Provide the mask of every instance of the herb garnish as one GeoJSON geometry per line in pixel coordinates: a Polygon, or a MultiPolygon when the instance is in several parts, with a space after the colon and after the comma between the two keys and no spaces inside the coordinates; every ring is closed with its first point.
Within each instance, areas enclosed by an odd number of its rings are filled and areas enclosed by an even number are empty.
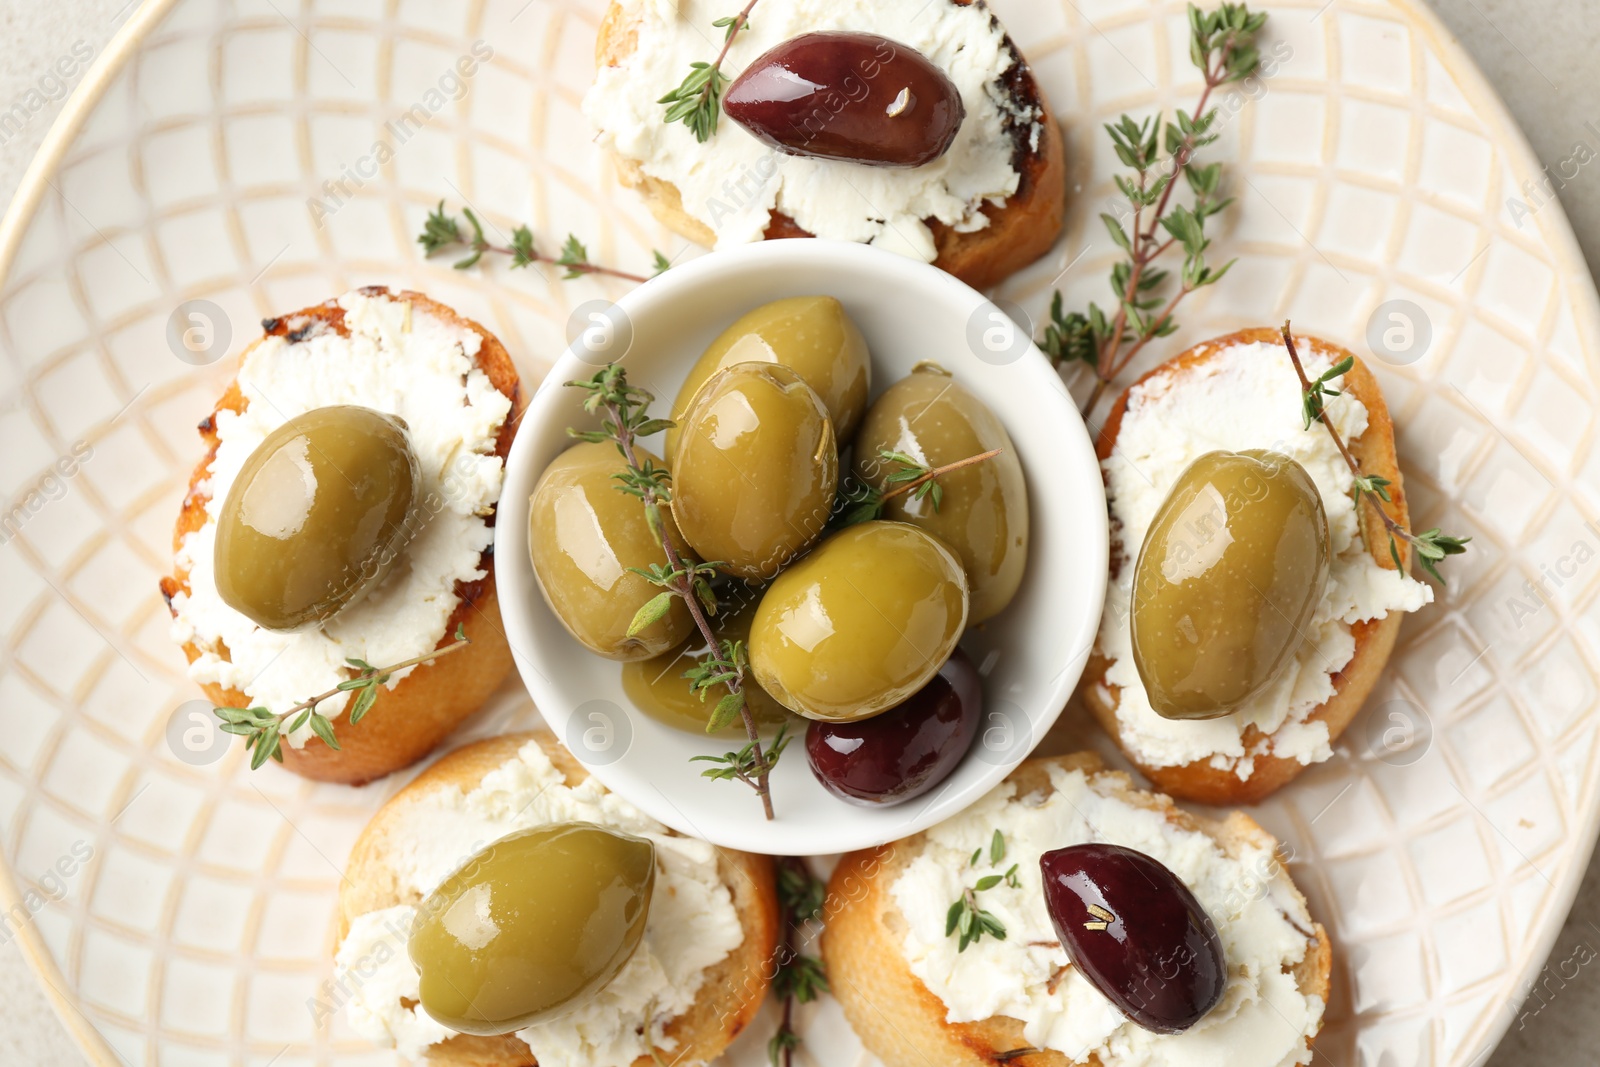
{"type": "Polygon", "coordinates": [[[767,1046],[771,1067],[790,1067],[793,1051],[801,1042],[792,1026],[793,1005],[811,1002],[830,989],[821,961],[798,951],[797,936],[802,926],[822,918],[826,894],[824,884],[813,876],[803,860],[796,857],[779,857],[777,861],[777,895],[780,908],[780,927],[782,931],[772,989],[783,1002],[780,1024],[767,1046]]]}
{"type": "Polygon", "coordinates": [[[847,509],[838,520],[838,525],[847,526],[880,518],[885,504],[894,497],[907,493],[915,500],[929,500],[935,512],[939,510],[943,499],[943,487],[936,481],[942,475],[995,458],[1005,450],[998,448],[932,469],[904,453],[880,449],[878,460],[900,467],[883,479],[885,488],[881,490],[869,484],[855,482],[842,492],[842,502],[847,509]]]}
{"type": "MultiPolygon", "coordinates": [[[[570,233],[557,256],[550,256],[537,250],[531,228],[521,224],[512,231],[509,247],[497,246],[488,241],[480,221],[470,207],[463,207],[462,212],[471,228],[471,236],[463,233],[458,218],[445,212],[443,199],[428,216],[416,240],[423,248],[426,259],[445,249],[461,245],[468,253],[452,265],[455,270],[466,270],[477,264],[487,251],[510,256],[512,269],[547,263],[566,268],[562,277],[569,280],[592,274],[605,275],[642,283],[648,280],[645,276],[598,265],[590,261],[586,246],[570,233]]],[[[672,265],[660,250],[653,250],[654,275],[660,275],[672,265]]]]}
{"type": "Polygon", "coordinates": [[[314,733],[334,751],[341,750],[331,720],[316,710],[319,704],[342,693],[355,693],[347,718],[352,726],[359,722],[373,706],[378,694],[378,686],[387,684],[395,672],[436,660],[471,644],[459,622],[452,643],[435,649],[424,655],[379,669],[354,656],[345,662],[359,673],[329,690],[299,703],[282,713],[275,714],[265,707],[216,707],[213,712],[222,720],[222,732],[246,737],[246,749],[251,752],[251,770],[259,769],[269,759],[282,763],[282,735],[291,734],[309,724],[314,733]],[[285,723],[293,715],[293,721],[285,723]]]}
{"type": "Polygon", "coordinates": [[[702,773],[713,780],[738,780],[750,786],[760,797],[767,820],[774,818],[768,779],[789,739],[782,728],[766,751],[743,689],[747,665],[741,642],[718,641],[707,618],[717,612],[718,602],[708,582],[717,573],[718,562],[686,562],[666,534],[661,509],[672,501],[670,471],[638,456],[635,440],[674,426],[670,420],[650,418],[647,410],[656,397],[648,391],[629,384],[623,367],[611,363],[589,379],[565,383],[586,393],[584,411],[602,418],[602,430],[585,431],[569,428],[568,435],[584,441],[614,443],[628,468],[615,476],[618,490],[641,500],[652,535],[660,541],[667,563],[629,569],[664,590],[638,609],[627,632],[632,637],[665,616],[676,598],[683,601],[711,653],[689,673],[691,686],[703,700],[710,689],[721,685],[726,691],[710,715],[708,732],[742,719],[749,741],[742,749],[719,756],[698,756],[691,759],[719,764],[702,773]]]}
{"type": "Polygon", "coordinates": [[[1133,207],[1131,233],[1114,214],[1100,215],[1114,242],[1128,255],[1111,270],[1110,283],[1117,302],[1111,314],[1091,301],[1086,312],[1065,313],[1059,290],[1051,301],[1051,320],[1039,345],[1056,366],[1077,361],[1087,363],[1098,379],[1082,411],[1090,412],[1116,377],[1148,342],[1175,332],[1174,309],[1189,293],[1222,280],[1234,261],[1215,269],[1207,265],[1206,220],[1227,208],[1233,198],[1220,196],[1222,164],[1196,165],[1192,161],[1197,150],[1216,141],[1217,108],[1206,109],[1214,90],[1252,75],[1260,64],[1255,38],[1267,20],[1266,13],[1251,13],[1243,3],[1225,3],[1208,14],[1189,4],[1190,60],[1204,73],[1204,87],[1192,112],[1177,111],[1171,122],[1160,115],[1137,122],[1126,114],[1105,128],[1122,163],[1134,171],[1133,176],[1117,175],[1115,184],[1133,207]],[[1151,266],[1176,244],[1185,254],[1177,291],[1165,298],[1160,291],[1171,272],[1151,266]],[[1169,205],[1180,172],[1194,195],[1193,207],[1169,205]],[[1169,161],[1157,158],[1163,145],[1169,161]]]}
{"type": "Polygon", "coordinates": [[[1391,502],[1390,480],[1376,475],[1366,475],[1325,412],[1326,398],[1343,395],[1329,385],[1354,367],[1354,357],[1346,357],[1314,381],[1309,379],[1299,357],[1287,320],[1282,328],[1282,336],[1291,361],[1301,383],[1304,426],[1308,430],[1314,421],[1321,421],[1354,476],[1354,494],[1357,508],[1365,498],[1383,522],[1388,533],[1390,554],[1398,570],[1403,570],[1397,542],[1404,541],[1414,549],[1424,569],[1437,581],[1444,583],[1435,565],[1449,556],[1463,554],[1471,539],[1444,535],[1438,527],[1417,535],[1391,517],[1382,505],[1391,502]]]}
{"type": "MultiPolygon", "coordinates": [[[[958,954],[986,934],[1000,941],[1007,939],[1006,926],[995,916],[978,905],[977,895],[1003,883],[1010,888],[1020,888],[1019,864],[1014,864],[1002,874],[992,874],[982,877],[972,886],[964,889],[948,910],[945,937],[959,935],[958,954]]],[[[996,829],[988,849],[988,858],[990,866],[998,866],[1006,857],[1006,845],[1002,832],[996,829]]],[[[969,866],[976,866],[985,851],[981,847],[973,853],[969,866]]]]}
{"type": "Polygon", "coordinates": [[[698,142],[704,143],[716,132],[721,109],[721,94],[730,80],[720,69],[736,37],[749,24],[749,14],[760,0],[751,0],[738,15],[719,18],[713,23],[713,27],[725,29],[724,42],[714,62],[695,61],[679,86],[658,100],[659,104],[668,105],[663,120],[669,124],[681,121],[689,128],[698,142]]]}

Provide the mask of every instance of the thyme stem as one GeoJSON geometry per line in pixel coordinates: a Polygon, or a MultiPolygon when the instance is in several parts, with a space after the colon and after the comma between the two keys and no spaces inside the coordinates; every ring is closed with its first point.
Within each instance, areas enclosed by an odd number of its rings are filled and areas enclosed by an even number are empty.
{"type": "MultiPolygon", "coordinates": [[[[662,530],[661,541],[670,568],[679,575],[668,588],[684,601],[698,630],[710,649],[717,650],[720,645],[688,576],[681,557],[662,524],[655,524],[662,530]]],[[[753,788],[761,800],[765,817],[769,822],[775,818],[769,783],[771,766],[762,749],[760,734],[748,701],[741,701],[740,717],[752,747],[753,763],[757,770],[754,777],[739,772],[736,777],[753,788]]],[[[642,469],[634,447],[634,434],[617,403],[607,400],[606,407],[619,445],[630,468],[636,471],[642,469]]],[[[645,486],[641,491],[646,508],[660,509],[662,505],[654,487],[645,486]]],[[[742,680],[736,672],[724,681],[729,694],[739,695],[742,690],[742,680]]]]}

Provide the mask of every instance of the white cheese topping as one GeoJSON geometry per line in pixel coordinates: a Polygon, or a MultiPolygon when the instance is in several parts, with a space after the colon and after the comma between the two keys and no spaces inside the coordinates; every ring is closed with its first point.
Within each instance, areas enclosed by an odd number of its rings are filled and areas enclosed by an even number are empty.
{"type": "Polygon", "coordinates": [[[637,48],[618,66],[601,68],[583,106],[599,133],[598,144],[640,164],[645,174],[671,183],[680,191],[684,210],[716,233],[718,248],[761,240],[773,211],[783,212],[815,236],[876,244],[928,262],[935,258],[934,238],[924,220],[934,217],[960,231],[976,231],[989,225],[980,209],[986,202],[999,204],[1016,192],[1020,176],[1011,165],[1014,143],[1007,119],[1038,143],[1040,117],[1033,108],[1021,112],[997,80],[1016,63],[1001,30],[982,0],[964,7],[938,0],[765,0],[734,42],[722,70],[734,78],[769,48],[805,32],[841,30],[874,33],[918,50],[949,75],[966,105],[966,119],[947,154],[918,168],[884,168],[843,161],[799,157],[773,151],[724,115],[714,136],[702,145],[683,123],[666,124],[660,98],[679,85],[693,62],[713,60],[723,32],[711,24],[728,12],[713,0],[624,0],[624,6],[639,18],[637,48]]]}
{"type": "MultiPolygon", "coordinates": [[[[206,525],[186,537],[177,555],[178,566],[188,569],[190,592],[173,597],[174,639],[203,649],[188,671],[197,682],[219,684],[244,692],[252,703],[280,712],[349,678],[348,656],[381,666],[423,655],[438,644],[459,601],[455,584],[481,578],[480,555],[494,540],[486,520],[500,494],[504,465],[493,449],[511,403],[473,363],[483,339],[477,332],[444,321],[401,300],[353,292],[339,298],[349,337],[323,327],[294,342],[283,336],[266,337],[244,360],[236,380],[248,404],[244,412],[221,411],[215,421],[220,443],[203,490],[209,493],[206,525]],[[402,417],[423,472],[414,535],[384,582],[316,630],[291,634],[268,632],[221,600],[214,578],[215,523],[241,467],[268,434],[296,415],[329,405],[358,405],[402,417]]],[[[342,712],[348,698],[343,693],[318,706],[330,718],[342,712]]],[[[288,738],[297,748],[313,735],[308,725],[288,738]]],[[[396,671],[391,688],[410,673],[396,671]]]]}
{"type": "Polygon", "coordinates": [[[1075,1062],[1110,1062],[1122,1067],[1284,1067],[1311,1062],[1305,1038],[1319,1027],[1325,1005],[1320,997],[1302,993],[1289,969],[1306,958],[1313,922],[1270,848],[1248,846],[1232,859],[1204,833],[1179,829],[1162,814],[1096,792],[1082,772],[1051,767],[1052,795],[1015,796],[1015,784],[1004,783],[962,814],[929,830],[926,847],[890,889],[908,926],[903,949],[912,972],[943,1002],[950,1023],[972,1022],[999,1015],[1022,1020],[1026,1045],[1057,1050],[1075,1062]],[[1131,1022],[1067,960],[1046,909],[1038,859],[1048,850],[1089,842],[1108,842],[1136,849],[1161,861],[1187,885],[1214,921],[1223,944],[1230,977],[1220,1003],[1194,1027],[1180,1035],[1157,1035],[1131,1022]],[[983,937],[960,953],[957,938],[945,936],[947,910],[964,888],[993,872],[986,859],[994,831],[1002,832],[1008,847],[1001,868],[1017,863],[1017,888],[1002,883],[981,893],[980,904],[1005,924],[1005,940],[983,937]],[[970,862],[975,850],[983,852],[976,868],[970,862]]]}
{"type": "MultiPolygon", "coordinates": [[[[1112,662],[1105,681],[1119,687],[1117,712],[1123,745],[1145,766],[1171,766],[1205,760],[1246,780],[1252,775],[1254,757],[1269,754],[1307,764],[1332,757],[1327,725],[1306,717],[1335,693],[1332,675],[1349,663],[1356,649],[1350,625],[1398,611],[1415,611],[1432,600],[1431,587],[1374,562],[1362,539],[1352,490],[1353,476],[1323,426],[1303,427],[1298,380],[1282,344],[1236,345],[1183,372],[1178,382],[1163,374],[1133,388],[1113,455],[1103,464],[1117,550],[1099,634],[1101,649],[1112,662]],[[1206,721],[1166,719],[1153,711],[1133,660],[1129,610],[1136,559],[1152,520],[1182,473],[1204,452],[1264,448],[1288,455],[1306,469],[1318,487],[1328,519],[1332,560],[1327,586],[1296,659],[1272,686],[1234,714],[1206,721]],[[1264,736],[1247,750],[1242,734],[1252,724],[1264,736]]],[[[1344,440],[1353,441],[1367,429],[1367,408],[1347,394],[1330,400],[1326,409],[1344,440]]],[[[1330,362],[1303,343],[1297,345],[1312,380],[1329,369],[1330,362]]]]}
{"type": "MultiPolygon", "coordinates": [[[[389,857],[401,890],[426,895],[477,851],[512,832],[569,820],[597,823],[653,841],[659,866],[642,943],[618,975],[592,998],[560,1016],[517,1032],[541,1067],[626,1067],[651,1051],[647,1040],[669,1054],[677,1045],[663,1028],[693,1004],[710,969],[743,943],[744,932],[729,889],[719,875],[716,848],[706,842],[674,835],[591,778],[570,788],[536,741],[527,743],[513,760],[490,773],[470,793],[450,788],[423,795],[405,811],[388,836],[396,850],[389,857]]],[[[415,908],[403,905],[358,916],[337,952],[335,988],[349,996],[345,1009],[352,1028],[374,1043],[396,1047],[405,1058],[417,1061],[427,1047],[455,1033],[402,1000],[416,1002],[420,981],[406,949],[415,908]]]]}

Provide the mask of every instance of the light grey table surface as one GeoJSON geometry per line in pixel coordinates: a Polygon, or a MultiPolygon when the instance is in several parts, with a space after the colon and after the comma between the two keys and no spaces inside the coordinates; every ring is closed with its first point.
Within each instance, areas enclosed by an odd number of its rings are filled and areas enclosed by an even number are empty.
{"type": "MultiPolygon", "coordinates": [[[[1430,0],[1462,45],[1472,54],[1518,119],[1541,160],[1552,164],[1570,155],[1576,141],[1596,142],[1586,123],[1600,124],[1600,0],[1430,0]]],[[[0,68],[0,111],[37,86],[49,67],[78,41],[88,43],[97,57],[134,7],[132,0],[0,0],[0,39],[6,46],[6,61],[0,68]]],[[[1567,981],[1552,967],[1539,982],[1498,1051],[1472,1067],[1590,1067],[1600,1060],[1600,972],[1588,967],[1567,981]]],[[[67,1067],[85,1062],[46,1000],[14,943],[0,949],[0,1065],[67,1067]]],[[[1559,938],[1552,959],[1565,960],[1588,947],[1587,955],[1600,954],[1600,862],[1587,872],[1574,910],[1559,938]]],[[[1559,194],[1592,267],[1600,270],[1600,177],[1586,169],[1559,194]]],[[[34,115],[21,132],[0,143],[0,203],[8,202],[65,95],[34,115]]]]}

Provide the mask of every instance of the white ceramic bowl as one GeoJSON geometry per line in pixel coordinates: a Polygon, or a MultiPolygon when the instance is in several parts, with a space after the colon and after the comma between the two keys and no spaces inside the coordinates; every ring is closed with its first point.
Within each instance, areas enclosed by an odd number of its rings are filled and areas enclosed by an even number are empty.
{"type": "Polygon", "coordinates": [[[530,403],[510,456],[497,527],[496,567],[505,622],[519,671],[547,723],[602,782],[659,821],[722,846],[768,854],[824,854],[871,846],[922,830],[974,802],[1023,759],[1052,724],[1080,675],[1094,639],[1103,601],[1108,545],[1102,479],[1089,437],[1070,397],[1043,355],[981,294],[936,268],[853,243],[785,239],[717,253],[681,265],[628,294],[607,312],[611,322],[565,352],[530,403]],[[824,791],[807,766],[802,735],[795,738],[773,775],[774,822],[765,821],[757,797],[742,783],[705,780],[690,756],[727,751],[730,742],[673,729],[633,709],[622,689],[619,664],[591,654],[572,639],[544,601],[532,571],[527,542],[529,497],[547,463],[572,443],[566,428],[595,424],[581,409],[581,392],[562,383],[586,377],[619,354],[631,382],[656,394],[653,414],[664,415],[690,367],[709,343],[739,315],[772,299],[826,293],[840,299],[871,346],[873,397],[925,359],[939,362],[1004,421],[1026,473],[1032,521],[1029,557],[1021,592],[1004,613],[969,633],[962,643],[984,670],[986,707],[979,739],[955,773],[928,794],[902,805],[870,808],[846,803],[824,791]]]}

